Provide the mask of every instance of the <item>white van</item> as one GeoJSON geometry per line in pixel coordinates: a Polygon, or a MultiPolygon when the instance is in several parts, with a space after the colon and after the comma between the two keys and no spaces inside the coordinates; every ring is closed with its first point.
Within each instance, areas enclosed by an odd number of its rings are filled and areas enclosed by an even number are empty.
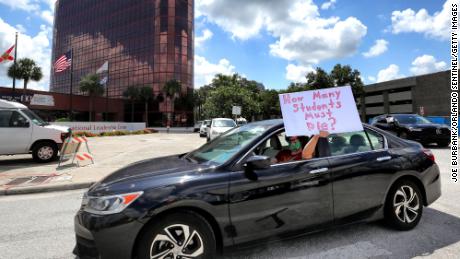
{"type": "Polygon", "coordinates": [[[60,148],[63,142],[70,134],[70,129],[66,127],[48,124],[24,105],[14,102],[0,100],[0,155],[5,155],[26,154],[31,153],[36,162],[46,163],[56,159],[60,148]]]}

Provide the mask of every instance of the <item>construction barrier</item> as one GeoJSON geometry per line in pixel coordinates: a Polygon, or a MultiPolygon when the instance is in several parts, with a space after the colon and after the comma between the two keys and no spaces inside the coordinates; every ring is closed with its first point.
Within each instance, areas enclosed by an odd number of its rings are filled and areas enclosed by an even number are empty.
{"type": "Polygon", "coordinates": [[[65,140],[62,147],[60,154],[60,158],[58,168],[64,166],[63,164],[66,163],[66,167],[67,165],[77,165],[78,167],[85,166],[90,164],[94,164],[94,158],[89,148],[88,143],[88,139],[83,136],[81,137],[70,137],[65,140]],[[66,162],[71,162],[69,164],[66,162]]]}

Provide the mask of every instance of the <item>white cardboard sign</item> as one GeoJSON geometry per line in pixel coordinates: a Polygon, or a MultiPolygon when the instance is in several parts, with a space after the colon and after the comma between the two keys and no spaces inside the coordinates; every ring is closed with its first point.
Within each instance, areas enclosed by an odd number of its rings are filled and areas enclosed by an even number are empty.
{"type": "Polygon", "coordinates": [[[327,131],[330,133],[342,133],[347,132],[362,131],[363,128],[350,86],[339,87],[292,93],[281,94],[279,95],[282,114],[287,136],[300,136],[317,134],[321,131],[327,131]]]}

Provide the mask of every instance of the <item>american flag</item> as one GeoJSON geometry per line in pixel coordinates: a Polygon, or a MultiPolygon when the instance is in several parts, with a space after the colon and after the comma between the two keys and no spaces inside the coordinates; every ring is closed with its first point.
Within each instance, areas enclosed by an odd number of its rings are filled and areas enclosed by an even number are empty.
{"type": "Polygon", "coordinates": [[[71,51],[68,51],[68,52],[57,59],[54,65],[54,69],[56,73],[58,73],[64,71],[69,67],[71,66],[72,59],[72,55],[71,51]]]}

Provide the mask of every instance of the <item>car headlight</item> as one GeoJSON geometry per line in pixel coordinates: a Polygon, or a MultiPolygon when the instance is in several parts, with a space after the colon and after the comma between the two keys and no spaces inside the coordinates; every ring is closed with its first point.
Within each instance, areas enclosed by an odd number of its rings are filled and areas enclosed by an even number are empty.
{"type": "Polygon", "coordinates": [[[410,132],[411,131],[414,131],[419,132],[423,130],[421,128],[409,127],[410,132]]]}
{"type": "Polygon", "coordinates": [[[103,215],[112,214],[118,213],[122,211],[143,194],[142,190],[141,192],[138,192],[123,194],[107,196],[93,197],[95,196],[89,196],[85,193],[83,197],[82,204],[84,211],[95,214],[103,215]]]}

